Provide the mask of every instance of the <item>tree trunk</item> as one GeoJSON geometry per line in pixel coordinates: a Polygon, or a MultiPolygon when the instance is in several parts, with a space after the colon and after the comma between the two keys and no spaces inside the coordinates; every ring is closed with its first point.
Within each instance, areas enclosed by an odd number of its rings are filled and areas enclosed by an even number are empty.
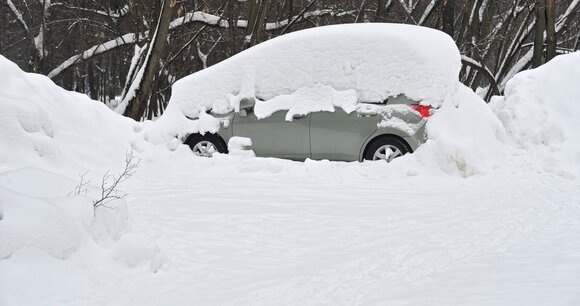
{"type": "Polygon", "coordinates": [[[91,99],[96,100],[99,98],[97,86],[97,82],[95,78],[95,72],[94,65],[92,62],[88,62],[90,63],[87,63],[87,74],[89,89],[89,95],[91,99]]]}
{"type": "Polygon", "coordinates": [[[535,30],[534,47],[532,63],[532,67],[534,68],[538,67],[542,64],[542,60],[544,45],[545,18],[545,0],[536,0],[535,8],[536,20],[535,30]]]}
{"type": "MultiPolygon", "coordinates": [[[[288,3],[288,18],[289,22],[290,22],[292,18],[294,13],[293,14],[293,9],[294,5],[293,0],[289,0],[288,3]]],[[[380,1],[382,0],[378,0],[380,1]]]]}
{"type": "Polygon", "coordinates": [[[257,41],[260,30],[262,23],[261,16],[262,4],[263,0],[250,0],[250,9],[248,17],[248,24],[246,29],[246,33],[244,41],[244,50],[254,45],[257,41]]]}
{"type": "Polygon", "coordinates": [[[237,53],[236,40],[236,29],[235,25],[237,21],[236,15],[234,14],[236,9],[235,2],[238,0],[228,0],[227,9],[228,7],[229,14],[228,21],[230,36],[230,52],[229,56],[233,55],[237,53]]]}
{"type": "Polygon", "coordinates": [[[444,0],[443,7],[443,14],[442,19],[443,27],[443,31],[453,38],[455,33],[454,32],[454,23],[455,19],[454,0],[444,0]]]}
{"type": "Polygon", "coordinates": [[[375,21],[379,22],[382,20],[384,13],[384,7],[385,5],[384,0],[377,0],[377,8],[375,21]]]}
{"type": "Polygon", "coordinates": [[[152,84],[158,72],[161,55],[164,51],[166,47],[166,41],[170,23],[175,5],[175,0],[163,0],[160,15],[155,33],[150,44],[147,56],[144,64],[142,77],[136,80],[139,84],[133,97],[128,102],[124,115],[132,118],[136,120],[141,120],[146,109],[150,98],[152,84]]]}
{"type": "Polygon", "coordinates": [[[547,46],[546,51],[546,63],[552,59],[556,56],[556,45],[557,43],[556,38],[555,21],[556,17],[555,6],[555,0],[545,0],[546,7],[545,11],[546,17],[546,42],[547,46]]]}

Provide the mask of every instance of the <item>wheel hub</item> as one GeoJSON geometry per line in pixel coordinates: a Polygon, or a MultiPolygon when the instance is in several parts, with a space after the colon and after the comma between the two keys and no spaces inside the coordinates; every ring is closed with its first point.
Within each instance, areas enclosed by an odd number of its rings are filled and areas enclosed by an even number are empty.
{"type": "Polygon", "coordinates": [[[401,151],[399,149],[392,145],[386,145],[379,147],[375,152],[373,156],[373,160],[384,160],[388,162],[392,161],[395,158],[399,157],[403,155],[401,151]]]}
{"type": "Polygon", "coordinates": [[[195,155],[205,157],[212,157],[214,153],[218,151],[214,144],[208,141],[200,141],[194,146],[192,150],[195,155]]]}

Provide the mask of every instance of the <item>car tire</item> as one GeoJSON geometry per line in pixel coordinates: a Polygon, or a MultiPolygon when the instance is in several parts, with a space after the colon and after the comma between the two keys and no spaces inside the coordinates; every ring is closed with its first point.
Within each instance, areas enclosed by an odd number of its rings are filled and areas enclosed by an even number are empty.
{"type": "Polygon", "coordinates": [[[412,152],[411,147],[403,140],[397,137],[393,136],[384,136],[374,140],[367,148],[364,158],[366,160],[384,160],[389,162],[396,158],[412,152]]]}
{"type": "Polygon", "coordinates": [[[191,149],[195,155],[205,157],[211,157],[215,153],[228,153],[227,146],[224,141],[219,135],[207,133],[203,135],[199,134],[193,134],[189,135],[184,143],[188,145],[191,149]]]}

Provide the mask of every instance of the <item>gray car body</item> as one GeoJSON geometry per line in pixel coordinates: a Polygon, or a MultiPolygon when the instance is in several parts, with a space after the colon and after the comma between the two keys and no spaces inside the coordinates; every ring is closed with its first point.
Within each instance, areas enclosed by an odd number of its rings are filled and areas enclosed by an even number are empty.
{"type": "MultiPolygon", "coordinates": [[[[426,139],[425,126],[426,120],[410,108],[393,108],[389,113],[389,117],[376,112],[361,112],[355,111],[348,114],[342,109],[337,107],[334,112],[314,112],[304,116],[295,116],[292,121],[285,121],[286,111],[279,111],[266,118],[259,119],[254,115],[251,107],[247,107],[238,112],[221,115],[223,123],[217,134],[227,143],[234,136],[251,138],[252,142],[252,149],[258,157],[273,157],[297,160],[304,160],[308,158],[318,160],[326,159],[340,161],[363,161],[365,154],[365,150],[374,140],[386,135],[395,136],[405,141],[414,152],[426,139]],[[399,123],[404,122],[403,126],[396,124],[390,125],[388,120],[395,120],[399,123]],[[404,128],[410,126],[414,128],[404,128]]],[[[414,103],[401,95],[387,100],[386,105],[397,105],[414,103]]],[[[367,104],[372,107],[377,104],[367,104]]]]}

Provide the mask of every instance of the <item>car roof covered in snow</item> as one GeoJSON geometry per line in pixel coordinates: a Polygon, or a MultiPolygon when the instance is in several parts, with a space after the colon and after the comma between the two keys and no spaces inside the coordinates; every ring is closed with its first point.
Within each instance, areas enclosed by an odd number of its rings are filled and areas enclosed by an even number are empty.
{"type": "Polygon", "coordinates": [[[358,102],[381,102],[389,97],[404,94],[409,98],[429,104],[439,104],[452,96],[458,84],[458,75],[461,67],[459,51],[451,37],[440,31],[423,27],[399,24],[371,23],[324,26],[295,32],[280,36],[248,49],[224,61],[179,80],[174,85],[170,103],[176,103],[186,116],[195,116],[202,110],[212,109],[219,114],[236,109],[243,98],[254,97],[266,101],[281,95],[290,95],[299,90],[322,85],[331,87],[338,91],[355,90],[358,102]]]}

